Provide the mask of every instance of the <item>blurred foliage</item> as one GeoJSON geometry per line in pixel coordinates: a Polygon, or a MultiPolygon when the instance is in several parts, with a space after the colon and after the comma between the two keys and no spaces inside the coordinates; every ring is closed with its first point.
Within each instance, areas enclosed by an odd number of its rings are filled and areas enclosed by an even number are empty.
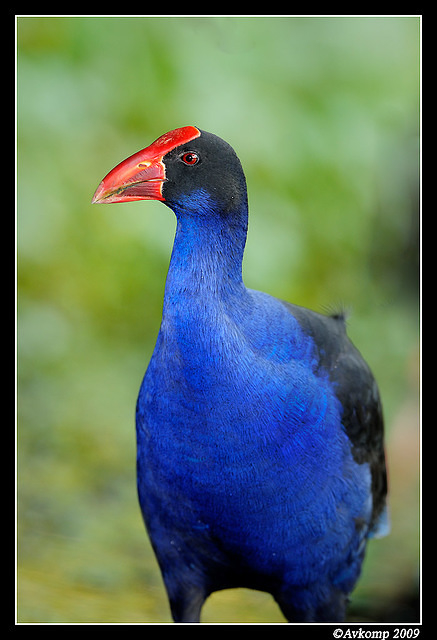
{"type": "MultiPolygon", "coordinates": [[[[371,364],[380,385],[386,413],[392,523],[392,535],[371,543],[363,574],[352,600],[351,620],[417,620],[419,524],[418,296],[419,178],[419,19],[414,17],[113,17],[21,17],[17,19],[18,257],[18,622],[169,622],[170,616],[159,572],[144,530],[136,500],[134,413],[136,395],[159,328],[164,283],[174,234],[173,214],[158,202],[91,207],[91,196],[103,176],[118,162],[172,128],[192,124],[222,136],[235,147],[247,174],[251,215],[245,262],[246,285],[318,310],[344,305],[351,308],[349,334],[371,364]]],[[[213,595],[205,608],[204,621],[279,622],[283,619],[269,595],[238,589],[213,595]]]]}

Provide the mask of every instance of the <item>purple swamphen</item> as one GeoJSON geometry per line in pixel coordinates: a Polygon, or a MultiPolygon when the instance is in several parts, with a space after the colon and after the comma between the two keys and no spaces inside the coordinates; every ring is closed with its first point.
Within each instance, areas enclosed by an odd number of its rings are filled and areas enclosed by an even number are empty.
{"type": "Polygon", "coordinates": [[[190,125],[171,131],[115,167],[98,186],[92,202],[111,203],[158,199],[175,211],[177,227],[165,289],[162,318],[156,345],[139,393],[136,418],[138,492],[142,513],[163,576],[174,622],[198,622],[204,600],[214,591],[241,586],[271,593],[289,622],[342,622],[349,597],[359,576],[368,538],[388,533],[386,502],[387,488],[381,405],[377,386],[366,362],[347,337],[344,315],[326,316],[246,288],[241,275],[248,220],[247,188],[242,166],[233,149],[220,138],[190,125]]]}

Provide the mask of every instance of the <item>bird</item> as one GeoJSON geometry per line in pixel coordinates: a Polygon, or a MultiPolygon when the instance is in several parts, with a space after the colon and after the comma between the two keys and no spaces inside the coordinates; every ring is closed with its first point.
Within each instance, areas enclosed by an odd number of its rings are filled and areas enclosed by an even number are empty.
{"type": "Polygon", "coordinates": [[[176,215],[176,232],[165,284],[160,328],[136,403],[137,489],[142,515],[166,590],[172,620],[176,623],[200,623],[204,602],[213,592],[242,587],[270,593],[288,623],[345,621],[350,596],[360,576],[368,539],[387,535],[390,530],[382,405],[377,383],[366,361],[348,337],[346,313],[323,314],[244,286],[242,264],[248,229],[248,197],[245,173],[234,148],[218,136],[191,125],[177,128],[157,138],[153,143],[119,163],[100,183],[93,196],[92,203],[123,203],[140,200],[159,200],[176,215]]]}

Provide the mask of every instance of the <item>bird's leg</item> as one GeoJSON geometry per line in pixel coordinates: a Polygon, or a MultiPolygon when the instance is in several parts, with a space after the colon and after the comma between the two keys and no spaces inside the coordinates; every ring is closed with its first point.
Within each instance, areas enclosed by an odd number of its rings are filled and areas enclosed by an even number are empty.
{"type": "Polygon", "coordinates": [[[197,589],[191,588],[179,591],[177,594],[169,595],[170,604],[172,616],[175,623],[199,623],[201,611],[205,598],[204,593],[197,589]]]}
{"type": "Polygon", "coordinates": [[[305,599],[305,589],[299,590],[298,596],[301,600],[304,606],[300,608],[295,606],[296,596],[293,589],[289,590],[285,589],[278,595],[274,596],[284,616],[288,622],[300,623],[305,622],[340,622],[344,620],[348,598],[342,591],[331,587],[325,589],[325,597],[322,593],[319,603],[314,607],[308,605],[312,598],[311,591],[312,591],[314,596],[314,590],[309,590],[305,599]],[[307,604],[304,603],[307,598],[307,604]]]}

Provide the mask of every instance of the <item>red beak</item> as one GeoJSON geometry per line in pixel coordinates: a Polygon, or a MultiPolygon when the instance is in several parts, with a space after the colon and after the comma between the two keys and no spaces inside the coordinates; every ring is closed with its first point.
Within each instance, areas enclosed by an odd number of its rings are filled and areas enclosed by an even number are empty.
{"type": "Polygon", "coordinates": [[[120,163],[106,175],[99,185],[93,196],[92,203],[119,203],[140,200],[165,200],[161,190],[166,178],[163,157],[174,148],[200,136],[200,132],[196,127],[186,126],[169,132],[161,136],[148,147],[136,153],[120,163]]]}

